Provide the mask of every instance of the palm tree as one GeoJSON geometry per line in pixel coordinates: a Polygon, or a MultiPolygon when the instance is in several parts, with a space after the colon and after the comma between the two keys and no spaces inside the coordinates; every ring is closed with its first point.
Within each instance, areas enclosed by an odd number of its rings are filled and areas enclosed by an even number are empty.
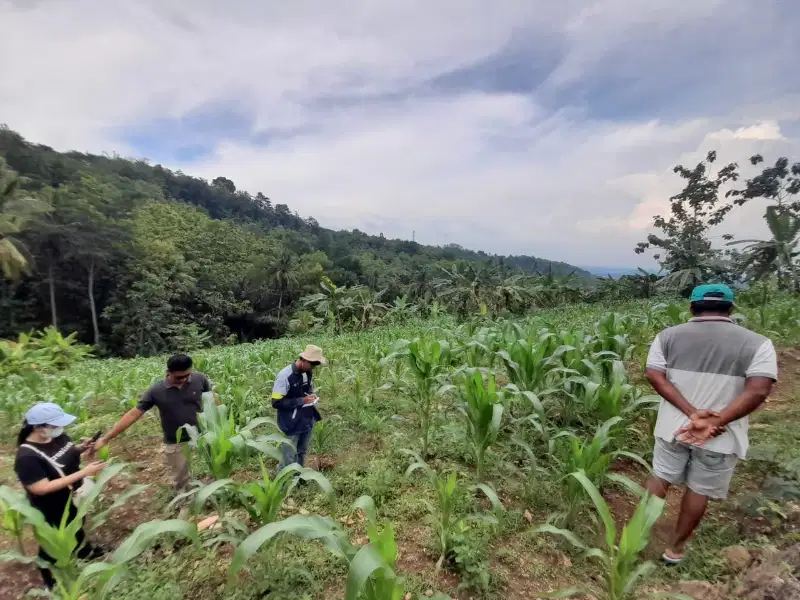
{"type": "Polygon", "coordinates": [[[278,293],[277,315],[279,319],[283,310],[287,294],[296,289],[299,283],[298,274],[296,270],[296,258],[289,250],[283,249],[278,256],[271,258],[267,257],[257,261],[247,275],[247,283],[251,291],[252,299],[262,307],[269,309],[269,302],[274,299],[274,293],[278,293]]]}
{"type": "Polygon", "coordinates": [[[323,277],[320,283],[323,292],[305,297],[302,301],[304,305],[311,308],[318,314],[324,315],[326,319],[336,332],[342,332],[344,324],[344,315],[353,308],[353,299],[348,295],[350,291],[346,286],[338,287],[327,277],[323,277]]]}
{"type": "Polygon", "coordinates": [[[800,238],[800,217],[782,209],[777,205],[767,207],[765,217],[773,239],[767,240],[737,240],[727,245],[748,244],[744,249],[742,257],[742,267],[748,279],[759,280],[771,274],[776,274],[780,289],[792,289],[800,292],[800,285],[795,259],[799,252],[800,238]]]}
{"type": "Polygon", "coordinates": [[[4,163],[0,157],[0,268],[5,279],[13,281],[30,272],[30,264],[26,247],[16,236],[24,232],[31,217],[49,210],[49,205],[22,192],[20,186],[20,180],[14,172],[6,168],[4,163]]]}
{"type": "Polygon", "coordinates": [[[278,305],[278,317],[280,317],[282,309],[285,294],[295,288],[298,284],[298,278],[295,269],[295,256],[285,248],[269,268],[269,277],[274,283],[279,294],[278,305]]]}

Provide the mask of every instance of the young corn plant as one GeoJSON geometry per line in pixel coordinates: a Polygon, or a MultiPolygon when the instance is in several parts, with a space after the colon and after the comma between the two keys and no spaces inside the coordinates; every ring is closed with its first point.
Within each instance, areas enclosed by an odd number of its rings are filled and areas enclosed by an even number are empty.
{"type": "MultiPolygon", "coordinates": [[[[570,530],[557,528],[549,524],[538,527],[536,531],[560,536],[584,552],[584,556],[599,561],[602,572],[602,600],[630,600],[636,598],[673,598],[677,600],[692,600],[688,596],[677,594],[634,595],[640,582],[654,569],[652,562],[642,562],[640,556],[648,543],[654,526],[664,510],[664,500],[648,494],[635,483],[622,476],[616,475],[608,476],[640,494],[640,500],[632,517],[619,533],[608,505],[593,482],[582,471],[569,475],[579,483],[591,499],[604,528],[604,544],[603,548],[591,547],[570,530]]],[[[547,595],[554,598],[564,598],[587,594],[589,590],[578,588],[572,588],[547,595]]]]}
{"type": "Polygon", "coordinates": [[[246,462],[253,451],[280,461],[282,456],[277,446],[289,442],[282,433],[256,436],[254,430],[263,425],[270,425],[277,429],[277,425],[272,419],[263,417],[254,419],[241,428],[236,425],[233,414],[229,413],[225,405],[217,405],[212,392],[203,393],[203,410],[199,415],[199,429],[192,426],[185,427],[193,445],[211,473],[217,479],[229,478],[237,462],[246,462]]]}
{"type": "Polygon", "coordinates": [[[17,490],[4,486],[0,486],[0,513],[2,513],[2,521],[0,524],[3,530],[15,540],[18,552],[22,555],[25,555],[23,540],[25,524],[25,519],[23,514],[16,507],[22,504],[26,501],[25,494],[17,490]]]}
{"type": "Polygon", "coordinates": [[[341,417],[338,415],[332,415],[317,423],[314,427],[312,435],[311,446],[316,459],[316,466],[318,471],[322,469],[322,455],[329,451],[333,446],[336,439],[345,428],[341,423],[341,417]]]}
{"type": "MultiPolygon", "coordinates": [[[[174,533],[194,537],[195,527],[183,521],[156,521],[140,525],[106,562],[86,564],[76,557],[81,545],[78,533],[83,526],[85,517],[96,502],[108,481],[123,469],[123,464],[109,465],[95,480],[95,485],[84,495],[74,518],[70,520],[70,509],[66,507],[59,526],[49,524],[40,511],[32,507],[24,495],[12,496],[3,493],[3,498],[9,501],[8,509],[22,516],[24,524],[33,529],[35,539],[41,548],[55,560],[53,564],[43,561],[37,557],[27,557],[21,553],[12,552],[0,556],[0,560],[23,562],[50,569],[56,582],[54,593],[62,600],[78,600],[87,597],[88,593],[95,591],[98,598],[105,597],[110,589],[118,580],[122,573],[124,565],[147,548],[152,540],[167,533],[174,533]]],[[[122,500],[117,500],[110,509],[119,506],[132,495],[127,493],[122,500]]]]}
{"type": "Polygon", "coordinates": [[[631,329],[631,321],[629,317],[615,312],[610,312],[604,314],[595,326],[595,352],[612,352],[618,356],[621,360],[628,360],[634,350],[634,346],[630,342],[628,331],[631,329]]]}
{"type": "Polygon", "coordinates": [[[261,479],[239,486],[238,490],[242,503],[254,522],[263,525],[275,522],[284,503],[300,481],[313,482],[323,492],[331,503],[334,499],[334,490],[329,480],[319,472],[293,464],[286,466],[271,479],[263,461],[261,461],[261,479]]]}
{"type": "Polygon", "coordinates": [[[624,363],[617,360],[606,363],[608,375],[604,377],[599,370],[594,370],[590,376],[571,378],[577,386],[573,397],[580,402],[583,415],[582,421],[588,424],[593,424],[599,420],[603,422],[619,416],[629,423],[635,421],[643,410],[653,405],[653,396],[642,397],[637,388],[630,383],[624,363]]]}
{"type": "Polygon", "coordinates": [[[444,383],[451,363],[450,347],[449,343],[443,340],[426,340],[417,338],[412,341],[401,340],[396,344],[399,349],[388,356],[383,360],[405,359],[410,368],[413,378],[411,393],[414,404],[414,408],[419,417],[422,442],[422,457],[428,457],[429,439],[430,431],[439,412],[438,399],[454,386],[444,383]]]}
{"type": "Polygon", "coordinates": [[[649,469],[649,465],[639,456],[629,452],[613,449],[616,432],[614,428],[622,422],[622,417],[614,417],[598,427],[592,439],[582,440],[571,432],[562,432],[556,444],[556,458],[560,465],[560,470],[566,483],[567,511],[563,517],[565,524],[572,525],[586,499],[583,486],[570,475],[575,472],[582,472],[596,486],[602,489],[613,461],[620,455],[631,459],[649,469]]]}
{"type": "Polygon", "coordinates": [[[502,402],[502,394],[496,387],[494,376],[490,374],[486,383],[478,369],[467,371],[467,376],[458,388],[458,393],[463,403],[458,407],[465,419],[468,440],[475,459],[477,478],[479,482],[484,482],[486,453],[488,449],[497,439],[503,418],[504,406],[502,402]]]}
{"type": "Polygon", "coordinates": [[[401,600],[404,596],[404,585],[394,570],[397,558],[397,547],[391,522],[381,526],[378,522],[374,503],[370,497],[362,496],[356,502],[353,508],[363,510],[368,520],[367,531],[369,543],[362,546],[352,545],[347,532],[331,519],[326,517],[297,515],[264,526],[252,534],[239,545],[233,557],[229,570],[229,586],[233,583],[236,575],[261,548],[279,535],[293,535],[303,539],[320,541],[326,548],[348,565],[348,573],[344,600],[401,600]]]}
{"type": "Polygon", "coordinates": [[[204,507],[209,502],[213,504],[216,513],[222,521],[225,519],[227,508],[231,501],[231,492],[237,488],[237,484],[233,479],[227,478],[225,479],[217,479],[208,484],[204,484],[197,482],[193,488],[176,496],[169,504],[170,508],[189,502],[188,507],[194,515],[200,514],[204,507]]]}
{"type": "Polygon", "coordinates": [[[522,337],[513,341],[503,350],[498,351],[497,355],[505,365],[508,375],[509,381],[519,389],[525,391],[538,392],[545,388],[548,374],[554,365],[550,358],[555,347],[553,343],[555,335],[544,329],[535,339],[529,339],[522,337]]]}
{"type": "Polygon", "coordinates": [[[424,471],[436,492],[437,500],[435,505],[426,502],[437,538],[440,555],[436,565],[436,572],[440,570],[446,561],[452,562],[454,558],[454,541],[460,536],[464,534],[469,521],[482,520],[497,525],[498,521],[494,514],[482,513],[475,513],[465,516],[459,515],[457,509],[460,502],[465,495],[467,491],[481,492],[488,498],[492,505],[495,514],[502,510],[502,505],[495,491],[486,484],[479,484],[472,486],[461,486],[457,473],[438,474],[420,459],[408,466],[406,473],[407,479],[417,470],[424,471]]]}
{"type": "MultiPolygon", "coordinates": [[[[55,568],[49,563],[37,557],[29,557],[8,553],[0,555],[0,562],[11,561],[20,562],[50,569],[55,581],[55,586],[48,596],[63,600],[104,600],[109,597],[112,590],[125,575],[126,565],[150,547],[154,541],[166,535],[179,535],[197,542],[197,533],[195,525],[181,520],[157,521],[140,524],[106,561],[86,563],[77,560],[66,568],[55,568]]],[[[36,530],[39,519],[31,514],[33,519],[32,524],[36,530]]],[[[31,507],[31,511],[39,512],[31,507]]]]}

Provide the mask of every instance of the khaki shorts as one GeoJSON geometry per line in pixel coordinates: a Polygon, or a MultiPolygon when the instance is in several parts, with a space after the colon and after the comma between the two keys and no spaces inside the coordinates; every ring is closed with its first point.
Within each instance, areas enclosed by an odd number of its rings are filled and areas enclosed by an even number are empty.
{"type": "Polygon", "coordinates": [[[653,468],[656,476],[672,484],[685,484],[696,493],[710,498],[723,499],[727,497],[729,487],[738,459],[736,455],[719,453],[674,441],[668,442],[660,438],[656,438],[653,461],[653,468]]]}

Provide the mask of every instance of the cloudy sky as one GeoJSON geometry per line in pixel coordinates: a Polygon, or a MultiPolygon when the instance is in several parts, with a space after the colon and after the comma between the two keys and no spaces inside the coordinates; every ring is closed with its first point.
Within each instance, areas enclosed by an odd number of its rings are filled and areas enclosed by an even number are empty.
{"type": "MultiPolygon", "coordinates": [[[[62,150],[105,151],[141,157],[208,178],[224,174],[241,189],[263,193],[330,228],[352,228],[435,244],[453,243],[497,253],[533,254],[583,265],[628,266],[646,263],[631,251],[681,182],[670,170],[677,163],[695,164],[710,148],[742,164],[756,151],[771,161],[783,154],[797,159],[800,135],[799,6],[788,0],[337,0],[0,0],[0,120],[30,139],[62,150]]],[[[740,235],[760,235],[763,206],[755,205],[733,214],[724,229],[740,235]]]]}

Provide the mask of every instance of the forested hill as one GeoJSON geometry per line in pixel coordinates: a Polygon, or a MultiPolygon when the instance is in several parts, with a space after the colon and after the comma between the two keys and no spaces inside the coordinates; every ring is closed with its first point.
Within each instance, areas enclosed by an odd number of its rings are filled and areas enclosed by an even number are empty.
{"type": "Polygon", "coordinates": [[[261,193],[251,196],[222,175],[209,182],[141,160],[58,151],[28,142],[9,128],[0,128],[0,155],[6,163],[0,175],[6,183],[18,176],[18,185],[8,193],[32,206],[37,198],[50,209],[10,217],[10,209],[21,204],[4,201],[6,218],[20,224],[14,241],[29,265],[29,273],[14,273],[13,262],[0,286],[0,337],[54,323],[63,331],[77,331],[83,340],[99,343],[110,352],[125,355],[163,352],[180,340],[208,334],[216,343],[233,334],[240,339],[281,335],[303,297],[319,292],[324,276],[337,286],[365,286],[382,293],[379,300],[386,303],[403,296],[410,300],[435,295],[432,284],[445,271],[493,269],[512,275],[514,271],[591,278],[589,273],[570,265],[529,256],[499,257],[453,245],[430,246],[353,231],[332,231],[261,193]]]}

